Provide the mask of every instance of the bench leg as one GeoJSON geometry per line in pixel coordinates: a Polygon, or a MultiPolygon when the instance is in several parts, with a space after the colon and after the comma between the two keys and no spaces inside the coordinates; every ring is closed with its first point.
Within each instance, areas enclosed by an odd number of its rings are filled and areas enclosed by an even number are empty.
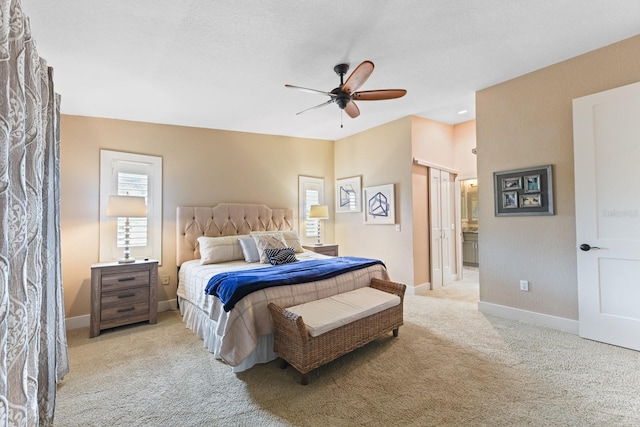
{"type": "Polygon", "coordinates": [[[280,359],[280,365],[279,365],[281,369],[286,369],[288,367],[289,363],[285,360],[281,358],[280,359]]]}
{"type": "Polygon", "coordinates": [[[300,384],[303,385],[307,385],[308,383],[308,374],[306,373],[302,374],[301,375],[300,380],[300,384]]]}
{"type": "Polygon", "coordinates": [[[394,337],[398,337],[399,333],[399,328],[395,328],[397,329],[393,329],[393,335],[394,337]]]}

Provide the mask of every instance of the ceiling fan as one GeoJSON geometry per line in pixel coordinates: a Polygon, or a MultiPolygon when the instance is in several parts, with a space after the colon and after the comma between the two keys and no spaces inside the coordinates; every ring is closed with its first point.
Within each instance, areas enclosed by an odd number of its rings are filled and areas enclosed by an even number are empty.
{"type": "Polygon", "coordinates": [[[340,85],[329,92],[312,89],[286,84],[285,87],[300,90],[311,93],[326,95],[330,97],[330,99],[320,104],[296,113],[298,115],[330,104],[335,103],[351,117],[356,119],[360,114],[359,108],[353,100],[365,101],[393,99],[402,97],[406,94],[406,90],[402,89],[389,89],[362,91],[356,91],[362,86],[372,73],[375,65],[370,61],[363,61],[344,82],[343,79],[349,68],[349,64],[339,64],[334,67],[334,71],[340,76],[340,85]]]}

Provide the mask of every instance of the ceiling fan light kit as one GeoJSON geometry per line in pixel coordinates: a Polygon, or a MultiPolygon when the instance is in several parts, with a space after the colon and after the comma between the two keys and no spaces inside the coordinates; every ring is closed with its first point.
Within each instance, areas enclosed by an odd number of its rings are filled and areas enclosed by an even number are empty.
{"type": "Polygon", "coordinates": [[[402,89],[389,89],[362,91],[357,91],[366,81],[374,70],[374,64],[370,61],[363,61],[344,82],[344,77],[349,69],[349,64],[339,64],[334,67],[334,71],[340,78],[340,85],[329,92],[285,84],[285,87],[312,93],[320,94],[330,96],[329,100],[320,104],[296,113],[298,115],[311,110],[319,108],[332,103],[337,104],[340,109],[345,111],[351,118],[355,118],[360,115],[360,111],[353,99],[362,101],[383,100],[399,98],[406,94],[406,90],[402,89]]]}

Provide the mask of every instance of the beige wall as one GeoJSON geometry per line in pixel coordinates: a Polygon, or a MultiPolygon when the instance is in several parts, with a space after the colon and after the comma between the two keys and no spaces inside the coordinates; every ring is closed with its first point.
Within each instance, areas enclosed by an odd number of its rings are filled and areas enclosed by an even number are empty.
{"type": "MultiPolygon", "coordinates": [[[[413,157],[450,170],[455,170],[459,176],[467,178],[476,176],[476,157],[470,150],[476,146],[475,120],[470,121],[455,125],[450,125],[419,117],[412,117],[411,123],[412,129],[412,153],[413,157]]],[[[430,265],[429,194],[429,183],[428,167],[413,164],[412,169],[413,201],[412,205],[414,234],[413,242],[414,272],[413,282],[416,286],[430,283],[430,265]]],[[[452,239],[452,244],[460,244],[459,239],[452,239]]]]}
{"type": "Polygon", "coordinates": [[[635,82],[640,81],[640,35],[629,39],[480,91],[476,94],[478,165],[478,176],[480,184],[480,295],[481,301],[570,319],[578,319],[575,223],[572,115],[572,99],[635,82]],[[492,182],[492,172],[542,165],[553,164],[556,215],[527,217],[494,217],[493,190],[485,191],[492,182]],[[530,280],[530,292],[524,292],[519,290],[519,279],[530,280]]]}
{"type": "Polygon", "coordinates": [[[453,144],[454,126],[424,118],[413,116],[411,121],[412,131],[412,156],[450,169],[454,169],[454,159],[453,144]]]}
{"type": "Polygon", "coordinates": [[[385,262],[392,280],[409,285],[413,284],[413,260],[406,248],[411,248],[413,229],[412,225],[411,168],[411,121],[406,117],[335,142],[335,175],[337,179],[361,175],[363,187],[395,183],[395,209],[396,223],[400,225],[401,231],[396,231],[395,225],[364,225],[364,213],[335,213],[335,242],[340,245],[340,254],[376,258],[385,262]]]}
{"type": "MultiPolygon", "coordinates": [[[[175,235],[175,214],[177,205],[193,205],[208,206],[220,202],[264,203],[272,207],[291,207],[297,215],[299,175],[325,178],[325,199],[333,209],[333,182],[334,142],[327,141],[263,135],[63,115],[61,119],[61,236],[63,276],[66,314],[67,318],[89,314],[90,296],[90,265],[98,261],[99,245],[99,170],[100,149],[105,149],[160,156],[163,160],[163,218],[161,274],[168,274],[172,277],[170,286],[159,286],[158,301],[174,300],[176,291],[175,235]]],[[[324,223],[327,243],[334,240],[332,218],[324,223]]]]}
{"type": "MultiPolygon", "coordinates": [[[[430,284],[430,238],[429,215],[429,171],[427,167],[413,164],[412,171],[413,227],[414,225],[413,242],[414,272],[413,283],[417,286],[430,284]]],[[[412,157],[438,165],[449,169],[453,169],[453,126],[421,117],[413,116],[411,120],[411,141],[412,157]]]]}
{"type": "Polygon", "coordinates": [[[476,121],[472,120],[458,124],[453,127],[453,167],[457,172],[459,177],[463,179],[473,178],[477,178],[477,156],[472,153],[472,149],[476,147],[476,121]]]}

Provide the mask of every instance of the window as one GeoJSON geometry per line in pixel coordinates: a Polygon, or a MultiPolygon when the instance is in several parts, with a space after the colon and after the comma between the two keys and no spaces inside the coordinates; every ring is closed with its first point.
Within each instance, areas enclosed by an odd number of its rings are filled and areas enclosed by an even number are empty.
{"type": "Polygon", "coordinates": [[[299,176],[299,213],[300,235],[310,239],[318,236],[319,219],[308,219],[309,212],[312,205],[324,204],[324,179],[303,176],[299,176]]]}
{"type": "Polygon", "coordinates": [[[162,158],[153,156],[101,150],[100,191],[100,261],[111,261],[122,257],[124,244],[124,228],[125,218],[111,218],[106,216],[106,211],[109,195],[125,195],[145,197],[147,206],[147,218],[130,218],[130,244],[131,256],[135,258],[150,258],[157,259],[161,265],[162,189],[162,158]]]}

